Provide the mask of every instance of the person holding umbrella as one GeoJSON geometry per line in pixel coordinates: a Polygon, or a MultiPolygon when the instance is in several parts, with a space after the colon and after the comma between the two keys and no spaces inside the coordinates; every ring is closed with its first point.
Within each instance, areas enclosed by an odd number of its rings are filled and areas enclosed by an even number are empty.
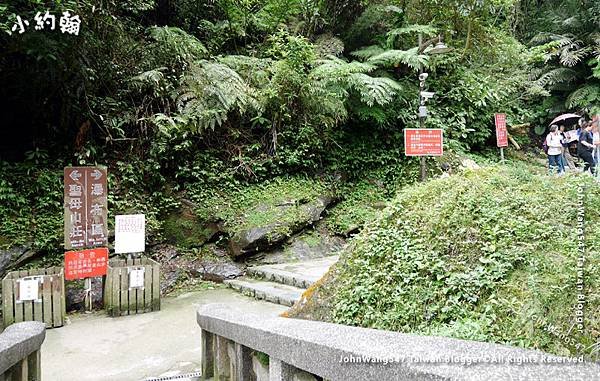
{"type": "Polygon", "coordinates": [[[549,173],[551,174],[556,171],[559,175],[564,172],[564,168],[562,164],[562,157],[563,150],[562,139],[558,129],[558,125],[550,125],[550,132],[546,138],[546,144],[548,148],[547,152],[549,165],[549,173]]]}
{"type": "Polygon", "coordinates": [[[562,146],[562,157],[561,157],[563,164],[564,169],[566,164],[570,170],[577,170],[572,157],[569,151],[570,142],[565,132],[565,125],[561,124],[559,128],[559,132],[561,136],[563,148],[562,146]]]}

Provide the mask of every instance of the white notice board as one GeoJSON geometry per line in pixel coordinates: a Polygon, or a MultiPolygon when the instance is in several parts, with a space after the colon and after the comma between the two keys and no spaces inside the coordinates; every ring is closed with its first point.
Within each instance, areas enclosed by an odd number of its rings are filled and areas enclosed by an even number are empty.
{"type": "Polygon", "coordinates": [[[141,214],[134,215],[119,215],[115,216],[115,253],[137,253],[145,251],[145,215],[141,214]]]}

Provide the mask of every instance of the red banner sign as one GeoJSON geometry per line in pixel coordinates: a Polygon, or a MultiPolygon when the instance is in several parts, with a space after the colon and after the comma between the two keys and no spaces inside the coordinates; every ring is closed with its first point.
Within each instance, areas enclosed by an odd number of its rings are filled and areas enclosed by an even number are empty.
{"type": "Polygon", "coordinates": [[[404,129],[405,156],[443,156],[443,129],[429,129],[421,128],[419,129],[404,129]]]}
{"type": "Polygon", "coordinates": [[[506,114],[501,113],[497,113],[495,116],[496,135],[497,143],[497,147],[508,147],[508,137],[506,125],[506,114]]]}
{"type": "Polygon", "coordinates": [[[78,251],[70,251],[65,253],[64,268],[65,266],[65,279],[68,280],[79,279],[106,275],[108,259],[108,248],[97,248],[78,251]]]}

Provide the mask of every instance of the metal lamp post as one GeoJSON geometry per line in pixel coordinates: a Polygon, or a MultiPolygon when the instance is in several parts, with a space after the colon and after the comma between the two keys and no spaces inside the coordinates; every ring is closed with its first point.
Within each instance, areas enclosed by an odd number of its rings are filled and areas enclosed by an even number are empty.
{"type": "MultiPolygon", "coordinates": [[[[425,119],[427,116],[427,108],[425,104],[427,99],[432,98],[435,93],[425,92],[425,81],[428,77],[427,73],[423,73],[423,66],[419,63],[419,108],[418,112],[419,120],[419,128],[425,128],[425,119]]],[[[425,52],[428,54],[441,54],[446,53],[452,50],[442,42],[441,36],[436,37],[423,43],[421,33],[418,34],[418,49],[417,54],[424,53],[427,48],[437,40],[438,40],[435,46],[425,52]]],[[[425,156],[420,156],[420,169],[421,181],[425,181],[427,177],[427,173],[426,160],[425,156]]]]}

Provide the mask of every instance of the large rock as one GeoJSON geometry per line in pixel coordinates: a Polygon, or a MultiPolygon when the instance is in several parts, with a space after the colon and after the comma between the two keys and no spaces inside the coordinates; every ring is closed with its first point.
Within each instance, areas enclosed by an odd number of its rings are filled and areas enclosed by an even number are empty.
{"type": "Polygon", "coordinates": [[[182,205],[180,209],[168,216],[164,222],[163,227],[163,233],[166,241],[179,247],[189,248],[202,246],[203,244],[212,240],[219,234],[224,232],[220,221],[201,221],[197,216],[195,212],[196,206],[188,200],[182,200],[182,205]]]}
{"type": "MultiPolygon", "coordinates": [[[[288,203],[275,206],[272,212],[274,216],[279,218],[274,218],[275,221],[265,225],[248,228],[237,231],[232,234],[229,241],[228,251],[232,257],[236,258],[247,254],[270,249],[280,244],[287,239],[293,234],[312,224],[321,219],[321,215],[334,198],[330,196],[320,196],[317,199],[298,205],[288,203]]],[[[255,210],[260,211],[269,207],[268,206],[260,205],[255,210]]]]}
{"type": "Polygon", "coordinates": [[[233,279],[242,276],[244,272],[239,264],[228,262],[203,262],[197,267],[189,269],[190,274],[197,277],[202,277],[203,280],[208,280],[216,282],[222,282],[227,279],[233,279]]]}
{"type": "Polygon", "coordinates": [[[304,231],[290,238],[284,247],[278,248],[271,251],[258,253],[247,261],[252,265],[263,264],[271,264],[310,260],[330,256],[335,254],[342,250],[346,245],[346,239],[332,234],[319,223],[314,230],[304,231]]]}
{"type": "Polygon", "coordinates": [[[221,282],[226,279],[233,279],[242,275],[244,271],[242,265],[231,262],[231,260],[224,251],[210,244],[205,247],[206,251],[196,257],[188,254],[182,256],[174,246],[166,245],[158,245],[152,249],[152,257],[160,263],[161,269],[161,294],[166,294],[173,290],[182,278],[199,278],[216,282],[221,282]]]}
{"type": "Polygon", "coordinates": [[[6,272],[8,272],[8,269],[17,267],[26,262],[37,254],[37,250],[31,249],[31,245],[18,245],[5,250],[0,250],[0,277],[3,277],[6,272]]]}

